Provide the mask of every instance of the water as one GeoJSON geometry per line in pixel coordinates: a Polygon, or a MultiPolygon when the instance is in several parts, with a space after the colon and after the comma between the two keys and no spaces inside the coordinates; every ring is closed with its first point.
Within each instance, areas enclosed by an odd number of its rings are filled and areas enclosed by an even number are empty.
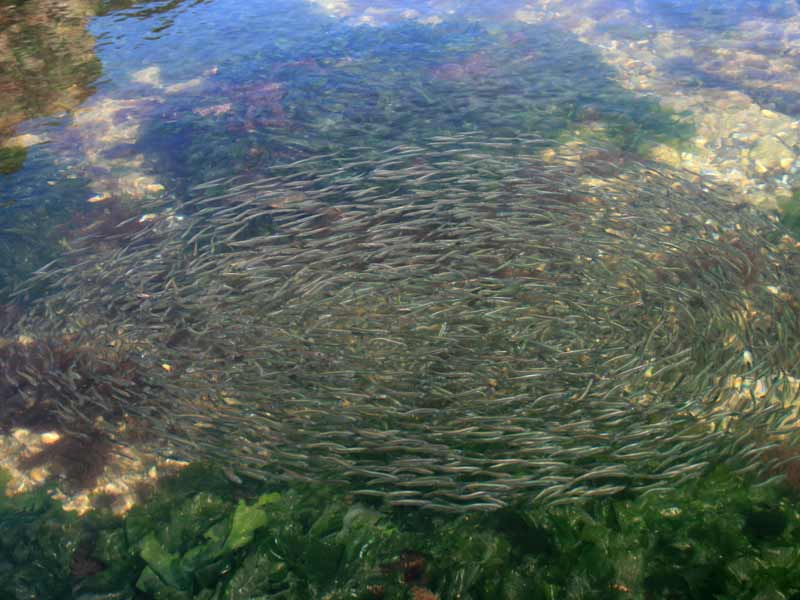
{"type": "MultiPolygon", "coordinates": [[[[789,196],[796,176],[793,158],[797,139],[796,42],[791,26],[792,7],[759,2],[716,11],[710,4],[652,3],[597,3],[577,8],[492,3],[492,10],[459,7],[458,3],[371,6],[285,2],[253,7],[224,3],[138,4],[129,8],[103,7],[101,16],[90,18],[96,9],[30,4],[5,10],[9,43],[16,53],[4,73],[4,132],[22,136],[5,152],[3,203],[20,207],[6,212],[18,229],[36,207],[55,202],[47,217],[57,226],[89,198],[108,194],[115,202],[166,193],[181,198],[195,184],[216,177],[261,172],[270,165],[306,154],[359,145],[391,145],[432,135],[478,130],[491,134],[534,133],[552,138],[587,136],[701,172],[734,185],[756,202],[772,207],[789,196]],[[52,36],[36,19],[69,32],[52,36]],[[779,113],[772,120],[757,113],[765,109],[779,113]]],[[[17,259],[3,266],[3,280],[11,283],[59,250],[40,244],[16,249],[17,259]]]]}
{"type": "MultiPolygon", "coordinates": [[[[287,521],[298,518],[314,546],[324,504],[343,524],[336,538],[369,556],[360,567],[342,557],[337,569],[312,561],[325,584],[291,569],[290,550],[273,548],[297,582],[257,588],[276,597],[323,597],[325,593],[399,597],[734,597],[720,581],[747,581],[754,594],[768,588],[740,564],[657,557],[628,573],[612,550],[627,530],[604,511],[639,511],[642,498],[712,480],[723,490],[704,502],[740,511],[739,557],[765,551],[761,534],[777,548],[795,533],[790,501],[778,492],[744,508],[725,477],[744,477],[750,486],[782,473],[796,486],[794,467],[798,346],[797,225],[800,220],[800,9],[796,2],[759,0],[732,2],[557,0],[547,2],[219,0],[138,3],[30,0],[0,4],[0,390],[5,431],[0,459],[10,474],[8,490],[27,493],[48,481],[57,500],[82,513],[93,507],[121,514],[142,500],[135,490],[192,461],[212,458],[231,502],[272,489],[284,494],[287,521]],[[531,563],[543,551],[573,561],[568,541],[590,516],[613,573],[589,568],[579,585],[531,563]],[[449,561],[437,532],[450,528],[493,546],[449,561]],[[591,507],[551,523],[547,511],[576,504],[591,507]],[[321,507],[303,483],[332,485],[321,507]],[[774,536],[762,521],[777,511],[788,523],[774,536]],[[705,588],[685,574],[703,567],[705,588]],[[365,550],[381,538],[385,552],[365,550]],[[360,534],[347,523],[370,522],[360,534]]],[[[137,538],[126,551],[140,563],[127,563],[94,539],[70,545],[60,568],[75,583],[52,597],[77,597],[115,563],[134,573],[127,589],[158,597],[168,587],[198,597],[204,587],[234,598],[230,574],[209,564],[231,559],[233,547],[197,550],[209,563],[165,567],[159,552],[185,557],[214,523],[194,537],[137,538]]],[[[31,593],[13,574],[18,555],[0,565],[15,598],[31,593]]],[[[798,588],[787,576],[774,589],[787,597],[798,588]]],[[[176,512],[187,494],[210,493],[200,484],[170,502],[176,512]]],[[[630,539],[656,539],[657,522],[630,539]]],[[[261,560],[251,538],[241,534],[252,561],[261,560]]],[[[692,544],[704,536],[685,523],[692,544]]]]}

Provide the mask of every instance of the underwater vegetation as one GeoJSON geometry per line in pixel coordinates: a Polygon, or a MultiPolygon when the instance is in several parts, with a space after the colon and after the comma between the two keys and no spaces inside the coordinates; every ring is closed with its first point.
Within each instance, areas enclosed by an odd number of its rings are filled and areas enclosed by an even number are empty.
{"type": "Polygon", "coordinates": [[[780,207],[780,220],[785,226],[796,234],[800,234],[800,188],[795,188],[791,197],[784,202],[780,207]]]}
{"type": "Polygon", "coordinates": [[[98,417],[114,418],[114,414],[108,412],[106,402],[111,398],[123,398],[131,395],[131,388],[140,388],[143,384],[136,371],[140,363],[131,360],[131,350],[97,338],[92,344],[79,342],[66,335],[61,337],[33,339],[22,337],[11,340],[3,339],[0,343],[0,363],[2,370],[0,393],[5,401],[0,412],[0,421],[3,429],[10,430],[16,427],[46,427],[64,423],[71,416],[58,413],[68,407],[80,411],[81,418],[90,423],[98,417]],[[48,377],[39,377],[43,373],[49,373],[48,377]]]}
{"type": "Polygon", "coordinates": [[[379,152],[361,147],[273,168],[266,179],[210,182],[177,206],[165,200],[150,202],[147,214],[126,219],[107,236],[86,235],[62,260],[40,271],[18,295],[34,292],[40,297],[8,338],[67,339],[77,348],[96,345],[125,349],[121,378],[104,374],[86,380],[14,360],[2,363],[4,377],[31,377],[46,393],[29,399],[12,385],[5,388],[6,406],[50,404],[65,430],[87,428],[114,437],[126,421],[162,441],[163,454],[191,460],[206,458],[229,466],[238,476],[336,485],[364,502],[455,513],[577,503],[597,497],[649,493],[698,477],[722,463],[736,472],[773,473],[793,457],[775,449],[790,446],[797,419],[798,247],[769,217],[746,205],[732,205],[712,190],[689,182],[682,174],[631,161],[618,151],[577,145],[555,149],[551,141],[532,136],[500,138],[463,133],[379,152]],[[48,395],[53,381],[70,392],[48,395]]]}
{"type": "Polygon", "coordinates": [[[20,169],[25,160],[27,153],[26,149],[22,147],[9,147],[11,148],[0,147],[0,175],[10,174],[20,169]]]}
{"type": "Polygon", "coordinates": [[[41,600],[154,598],[161,599],[358,599],[363,600],[589,598],[755,599],[767,596],[795,598],[800,594],[800,520],[794,491],[770,485],[756,485],[719,468],[699,481],[646,497],[596,500],[584,506],[549,509],[533,504],[491,513],[453,517],[401,509],[381,512],[325,487],[292,486],[276,491],[253,486],[235,487],[215,469],[197,463],[171,479],[162,481],[157,491],[120,520],[98,510],[82,518],[62,511],[43,489],[12,497],[0,497],[0,589],[4,598],[41,600]]]}

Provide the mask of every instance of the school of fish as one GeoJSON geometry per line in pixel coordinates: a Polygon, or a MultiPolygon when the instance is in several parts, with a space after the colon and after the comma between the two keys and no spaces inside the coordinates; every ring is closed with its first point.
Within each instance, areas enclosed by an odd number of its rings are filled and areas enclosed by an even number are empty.
{"type": "Polygon", "coordinates": [[[86,238],[58,261],[40,270],[17,294],[35,299],[9,339],[25,340],[0,346],[0,394],[8,407],[46,406],[67,431],[97,426],[117,437],[120,423],[158,441],[169,456],[220,461],[232,475],[338,484],[358,498],[375,498],[390,505],[456,512],[496,509],[522,501],[555,505],[615,494],[653,492],[698,476],[720,462],[745,472],[774,473],[778,459],[771,451],[790,441],[797,424],[800,250],[769,216],[683,174],[629,160],[618,152],[586,145],[562,145],[532,136],[499,138],[465,133],[377,151],[363,146],[272,167],[266,177],[208,182],[183,201],[166,198],[154,201],[103,239],[86,238]],[[92,364],[54,358],[42,340],[65,340],[84,357],[92,347],[92,364]]]}

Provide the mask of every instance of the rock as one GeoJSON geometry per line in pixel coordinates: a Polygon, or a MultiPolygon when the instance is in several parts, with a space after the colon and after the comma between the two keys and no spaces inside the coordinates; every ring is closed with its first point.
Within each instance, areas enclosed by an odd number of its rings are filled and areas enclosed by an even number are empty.
{"type": "Polygon", "coordinates": [[[664,144],[658,144],[651,149],[649,153],[650,156],[653,160],[667,164],[673,167],[678,167],[681,163],[681,157],[679,152],[675,149],[664,144]]]}
{"type": "Polygon", "coordinates": [[[28,148],[32,146],[44,143],[48,141],[44,136],[32,134],[23,134],[11,138],[5,141],[1,146],[9,148],[20,147],[28,148]]]}
{"type": "Polygon", "coordinates": [[[59,433],[55,432],[46,432],[41,435],[41,442],[45,445],[51,445],[57,442],[63,438],[59,433]]]}
{"type": "Polygon", "coordinates": [[[793,161],[795,157],[792,151],[783,143],[773,135],[769,135],[761,138],[751,150],[750,156],[755,162],[758,173],[764,173],[768,170],[774,169],[779,167],[783,161],[793,161]]]}
{"type": "Polygon", "coordinates": [[[131,74],[131,79],[135,82],[160,88],[164,86],[161,80],[160,67],[156,66],[150,66],[135,72],[131,74]]]}

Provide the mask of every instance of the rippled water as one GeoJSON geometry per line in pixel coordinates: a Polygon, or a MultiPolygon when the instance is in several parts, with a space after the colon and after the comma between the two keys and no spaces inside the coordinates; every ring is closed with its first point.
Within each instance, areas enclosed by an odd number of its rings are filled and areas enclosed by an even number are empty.
{"type": "Polygon", "coordinates": [[[233,2],[91,3],[36,1],[3,6],[0,130],[4,145],[2,165],[3,255],[0,277],[6,286],[59,252],[52,238],[72,235],[69,220],[97,196],[128,204],[158,194],[185,196],[190,186],[215,177],[261,173],[270,165],[314,153],[359,145],[384,147],[437,134],[480,130],[489,134],[534,133],[563,140],[584,136],[688,169],[734,186],[746,200],[772,208],[790,197],[796,178],[797,119],[800,114],[797,7],[787,2],[614,2],[474,3],[446,2],[233,2]],[[59,233],[31,241],[32,227],[59,233]]]}

